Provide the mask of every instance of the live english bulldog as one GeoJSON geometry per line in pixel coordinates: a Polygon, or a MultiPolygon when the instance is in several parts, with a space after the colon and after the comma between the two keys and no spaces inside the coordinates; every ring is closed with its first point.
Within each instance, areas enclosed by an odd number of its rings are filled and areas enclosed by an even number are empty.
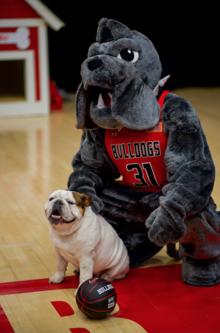
{"type": "Polygon", "coordinates": [[[80,285],[86,280],[94,276],[98,276],[110,282],[116,279],[120,279],[125,277],[129,270],[129,259],[127,250],[124,244],[110,224],[103,219],[100,215],[96,215],[92,210],[90,206],[91,198],[84,194],[63,190],[57,190],[51,194],[45,206],[45,214],[51,225],[49,234],[54,246],[57,263],[57,271],[49,280],[50,283],[61,283],[65,277],[65,273],[68,262],[72,263],[80,272],[80,285]]]}

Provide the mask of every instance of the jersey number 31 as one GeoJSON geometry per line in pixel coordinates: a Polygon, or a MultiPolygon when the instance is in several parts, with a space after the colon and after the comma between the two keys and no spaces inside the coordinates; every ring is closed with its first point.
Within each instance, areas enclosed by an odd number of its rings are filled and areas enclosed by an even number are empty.
{"type": "Polygon", "coordinates": [[[132,163],[127,165],[126,167],[128,171],[132,171],[135,170],[136,172],[134,175],[135,179],[136,179],[140,182],[138,183],[133,183],[134,186],[160,186],[157,181],[151,164],[150,162],[146,163],[142,163],[141,165],[137,163],[132,163]],[[143,171],[144,169],[149,180],[150,184],[148,183],[144,177],[144,171],[143,171]]]}

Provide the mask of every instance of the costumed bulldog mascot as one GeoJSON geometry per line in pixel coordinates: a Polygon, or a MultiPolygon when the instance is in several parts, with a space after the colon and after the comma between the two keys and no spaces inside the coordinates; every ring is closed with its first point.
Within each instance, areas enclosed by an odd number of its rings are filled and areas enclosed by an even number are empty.
{"type": "Polygon", "coordinates": [[[152,43],[147,37],[136,31],[132,31],[126,26],[114,20],[103,18],[99,23],[96,40],[89,48],[88,57],[83,63],[81,69],[82,82],[78,89],[76,105],[77,123],[76,127],[83,130],[80,148],[72,162],[74,171],[70,176],[67,189],[92,196],[92,211],[103,216],[114,228],[128,249],[131,269],[138,266],[156,253],[166,244],[180,242],[180,256],[183,260],[182,267],[182,278],[185,283],[197,286],[212,286],[220,283],[220,214],[216,212],[216,206],[211,197],[215,175],[215,169],[203,130],[195,110],[189,102],[161,88],[164,84],[167,78],[161,80],[161,64],[157,53],[152,43]]]}

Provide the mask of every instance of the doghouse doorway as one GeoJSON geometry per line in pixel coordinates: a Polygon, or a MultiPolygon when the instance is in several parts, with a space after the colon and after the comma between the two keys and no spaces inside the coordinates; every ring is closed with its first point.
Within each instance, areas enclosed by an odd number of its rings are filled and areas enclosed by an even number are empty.
{"type": "Polygon", "coordinates": [[[18,59],[14,60],[1,60],[0,63],[0,102],[5,102],[24,101],[26,100],[25,91],[25,60],[23,59],[16,60],[18,59]]]}
{"type": "Polygon", "coordinates": [[[4,51],[0,52],[0,64],[2,64],[0,70],[0,91],[1,89],[0,98],[0,116],[8,116],[27,115],[31,114],[40,113],[41,107],[36,99],[36,92],[35,67],[34,50],[28,50],[26,51],[4,51]],[[5,73],[4,74],[4,78],[1,78],[1,72],[5,73]],[[4,65],[6,66],[6,70],[4,69],[4,65]]]}

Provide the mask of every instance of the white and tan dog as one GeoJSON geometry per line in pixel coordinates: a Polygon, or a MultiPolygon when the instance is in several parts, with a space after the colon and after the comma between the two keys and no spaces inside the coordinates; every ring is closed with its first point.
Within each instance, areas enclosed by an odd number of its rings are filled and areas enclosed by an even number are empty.
{"type": "Polygon", "coordinates": [[[50,237],[54,246],[57,263],[57,271],[49,280],[50,283],[61,283],[65,277],[65,273],[68,262],[72,263],[76,268],[80,270],[80,284],[96,275],[110,282],[114,279],[121,279],[129,272],[129,259],[126,247],[110,224],[104,220],[101,216],[94,213],[89,205],[91,201],[90,197],[83,194],[64,190],[57,190],[51,194],[48,201],[45,206],[45,214],[51,225],[50,232],[50,237]]]}

